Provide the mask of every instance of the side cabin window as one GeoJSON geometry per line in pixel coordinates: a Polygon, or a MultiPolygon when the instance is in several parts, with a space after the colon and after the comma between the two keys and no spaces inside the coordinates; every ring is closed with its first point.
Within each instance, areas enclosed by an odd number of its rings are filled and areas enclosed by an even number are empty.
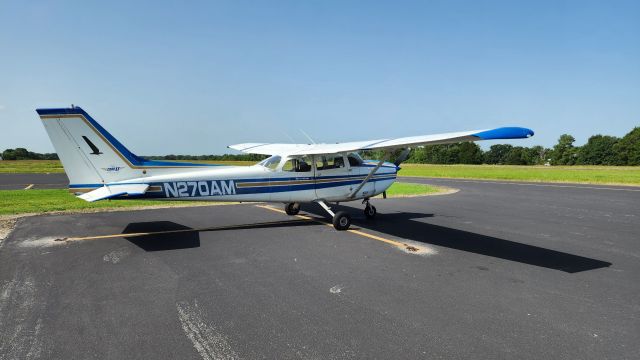
{"type": "Polygon", "coordinates": [[[352,167],[353,167],[362,165],[363,161],[359,154],[354,152],[355,153],[350,153],[348,156],[348,160],[351,168],[352,167]]]}
{"type": "Polygon", "coordinates": [[[306,156],[301,158],[291,158],[286,161],[282,167],[282,171],[293,172],[311,172],[312,168],[311,165],[311,161],[310,157],[306,156]]]}
{"type": "Polygon", "coordinates": [[[345,167],[344,159],[342,155],[332,155],[328,156],[323,156],[319,158],[316,164],[317,170],[323,170],[343,168],[345,167]]]}
{"type": "Polygon", "coordinates": [[[258,164],[272,171],[276,170],[276,169],[279,164],[281,160],[281,156],[272,156],[264,160],[259,163],[258,164]]]}

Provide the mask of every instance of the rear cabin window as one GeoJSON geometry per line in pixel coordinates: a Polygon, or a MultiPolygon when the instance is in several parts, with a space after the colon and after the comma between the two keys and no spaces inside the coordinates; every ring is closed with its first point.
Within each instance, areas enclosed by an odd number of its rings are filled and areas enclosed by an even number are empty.
{"type": "Polygon", "coordinates": [[[302,158],[296,158],[288,159],[283,166],[282,170],[290,172],[310,172],[312,169],[311,164],[310,166],[311,160],[307,157],[302,158]]]}
{"type": "Polygon", "coordinates": [[[343,157],[341,156],[322,156],[316,163],[317,169],[320,170],[324,170],[342,168],[345,166],[343,157]]]}

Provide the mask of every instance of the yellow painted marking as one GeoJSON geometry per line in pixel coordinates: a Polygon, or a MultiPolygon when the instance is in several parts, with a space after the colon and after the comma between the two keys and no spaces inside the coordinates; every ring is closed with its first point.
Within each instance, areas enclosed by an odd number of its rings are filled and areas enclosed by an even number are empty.
{"type": "MultiPolygon", "coordinates": [[[[80,237],[74,237],[59,239],[55,241],[76,241],[121,238],[140,237],[145,236],[169,234],[199,232],[214,231],[229,230],[247,227],[254,227],[274,225],[279,225],[299,223],[300,220],[286,220],[282,221],[266,222],[248,224],[230,225],[214,227],[209,227],[193,229],[183,229],[162,231],[150,232],[126,233],[103,235],[80,237]]],[[[358,235],[395,246],[411,252],[417,252],[419,249],[411,245],[372,234],[360,230],[350,229],[347,232],[358,235]]],[[[295,217],[302,220],[311,221],[328,226],[333,227],[331,223],[312,216],[297,214],[295,217]]],[[[287,213],[283,210],[266,205],[254,205],[257,207],[285,214],[287,213]]]]}
{"type": "Polygon", "coordinates": [[[376,240],[380,241],[400,247],[405,247],[409,245],[400,242],[388,239],[378,236],[372,234],[366,233],[362,231],[353,229],[350,229],[346,231],[356,234],[376,240]]]}
{"type": "MultiPolygon", "coordinates": [[[[360,230],[353,229],[349,229],[348,232],[379,241],[389,244],[411,251],[416,251],[417,249],[413,246],[397,241],[381,237],[376,235],[370,234],[360,230]]],[[[316,222],[327,225],[328,226],[333,227],[333,224],[319,219],[317,218],[304,215],[294,215],[299,218],[316,222]]],[[[286,214],[284,210],[279,209],[266,205],[254,205],[258,207],[286,214]]]]}
{"type": "Polygon", "coordinates": [[[92,240],[116,238],[127,237],[125,238],[134,237],[138,237],[154,235],[172,234],[181,233],[202,232],[211,231],[230,230],[239,228],[252,227],[287,224],[299,223],[301,220],[286,220],[282,221],[268,222],[233,225],[229,225],[214,227],[209,227],[193,229],[184,229],[149,232],[127,233],[80,237],[74,237],[59,239],[56,241],[71,241],[92,240]]]}
{"type": "Polygon", "coordinates": [[[33,188],[34,186],[34,184],[32,184],[28,185],[28,186],[24,188],[24,190],[28,190],[33,188]]]}

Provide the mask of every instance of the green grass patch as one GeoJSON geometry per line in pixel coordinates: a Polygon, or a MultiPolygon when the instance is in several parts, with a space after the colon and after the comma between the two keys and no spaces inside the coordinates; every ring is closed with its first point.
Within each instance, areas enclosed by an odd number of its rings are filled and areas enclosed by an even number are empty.
{"type": "Polygon", "coordinates": [[[418,164],[401,164],[400,176],[430,177],[439,178],[454,178],[496,180],[528,181],[537,182],[562,182],[596,184],[636,185],[640,185],[640,167],[589,166],[519,166],[497,165],[440,165],[418,164]]]}
{"type": "Polygon", "coordinates": [[[2,160],[0,163],[0,173],[64,173],[64,170],[60,161],[56,160],[2,160]]]}
{"type": "Polygon", "coordinates": [[[442,188],[432,186],[424,184],[406,183],[394,182],[387,190],[387,197],[398,197],[411,196],[426,195],[438,193],[443,191],[442,188]]]}
{"type": "MultiPolygon", "coordinates": [[[[505,180],[543,182],[563,182],[597,184],[640,185],[640,167],[594,166],[520,166],[498,165],[441,165],[419,164],[403,164],[399,175],[404,176],[493,180],[505,180]]],[[[0,173],[63,173],[64,171],[59,161],[51,160],[29,160],[9,161],[0,161],[0,173]]],[[[201,161],[201,163],[227,165],[244,166],[256,164],[252,161],[201,161]]]]}
{"type": "MultiPolygon", "coordinates": [[[[125,208],[149,206],[186,206],[193,205],[193,201],[164,201],[142,200],[105,200],[90,203],[78,198],[64,189],[50,189],[46,190],[6,190],[0,191],[0,215],[11,215],[27,213],[41,213],[61,211],[78,211],[96,209],[102,209],[125,208]]],[[[204,203],[211,204],[210,202],[194,202],[202,205],[204,203]]]]}

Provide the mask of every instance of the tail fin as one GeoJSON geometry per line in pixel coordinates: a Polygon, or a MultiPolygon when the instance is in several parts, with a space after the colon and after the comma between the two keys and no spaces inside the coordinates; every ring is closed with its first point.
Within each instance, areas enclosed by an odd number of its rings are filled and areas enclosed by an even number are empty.
{"type": "Polygon", "coordinates": [[[70,181],[70,188],[84,189],[97,187],[113,182],[149,176],[147,169],[154,169],[154,174],[158,174],[183,170],[188,172],[192,167],[200,168],[208,165],[202,164],[181,163],[158,161],[149,161],[134,154],[130,151],[93,119],[89,114],[79,107],[53,109],[36,109],[40,116],[70,181]]]}

